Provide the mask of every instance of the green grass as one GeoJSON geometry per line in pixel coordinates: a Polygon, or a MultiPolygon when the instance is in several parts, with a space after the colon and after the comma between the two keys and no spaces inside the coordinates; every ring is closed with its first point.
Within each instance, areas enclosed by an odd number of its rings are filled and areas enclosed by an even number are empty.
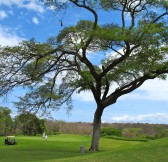
{"type": "Polygon", "coordinates": [[[101,138],[100,145],[101,151],[97,152],[89,152],[88,150],[90,143],[91,139],[89,136],[67,135],[58,135],[54,136],[49,136],[47,141],[42,139],[42,137],[32,137],[22,136],[16,137],[18,144],[14,146],[4,146],[4,137],[0,137],[0,162],[80,162],[139,162],[168,162],[168,138],[164,138],[147,142],[133,141],[129,141],[117,140],[105,138],[101,138]],[[86,154],[81,154],[79,150],[80,145],[84,145],[86,149],[86,154]]]}

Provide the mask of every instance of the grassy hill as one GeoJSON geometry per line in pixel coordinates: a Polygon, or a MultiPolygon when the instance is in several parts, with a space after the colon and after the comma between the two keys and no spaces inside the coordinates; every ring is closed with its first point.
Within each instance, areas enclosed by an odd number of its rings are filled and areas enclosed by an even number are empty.
{"type": "Polygon", "coordinates": [[[57,135],[55,136],[49,136],[48,140],[43,140],[42,137],[32,137],[22,136],[16,137],[18,144],[14,146],[4,146],[4,137],[0,137],[0,162],[60,162],[118,162],[168,162],[168,138],[163,138],[147,142],[131,141],[126,141],[116,140],[105,138],[101,138],[100,145],[101,151],[97,152],[89,152],[88,149],[90,144],[91,136],[67,135],[57,135]],[[80,145],[85,145],[86,152],[83,154],[80,153],[80,145]]]}

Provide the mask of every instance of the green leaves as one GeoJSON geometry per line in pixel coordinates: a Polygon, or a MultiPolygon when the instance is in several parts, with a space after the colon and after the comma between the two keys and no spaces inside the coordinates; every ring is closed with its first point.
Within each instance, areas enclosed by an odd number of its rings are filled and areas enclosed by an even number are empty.
{"type": "Polygon", "coordinates": [[[0,134],[1,136],[8,135],[8,133],[10,133],[12,129],[12,119],[10,115],[11,111],[10,109],[6,107],[1,107],[0,105],[0,134]]]}
{"type": "Polygon", "coordinates": [[[77,50],[77,51],[85,46],[86,41],[88,40],[92,33],[91,28],[92,30],[93,24],[93,22],[89,21],[81,21],[83,20],[79,21],[77,25],[75,26],[68,27],[63,29],[60,33],[57,38],[57,43],[64,46],[66,48],[73,50],[77,50]]]}
{"type": "Polygon", "coordinates": [[[0,95],[6,94],[15,87],[22,86],[26,87],[29,91],[25,96],[20,98],[20,102],[16,106],[22,110],[30,110],[46,112],[48,108],[58,109],[65,104],[69,111],[72,107],[71,95],[77,90],[79,91],[86,90],[91,90],[97,103],[101,103],[104,107],[116,102],[117,98],[124,94],[128,93],[139,87],[145,80],[158,77],[165,79],[165,75],[168,71],[167,65],[168,41],[168,28],[166,19],[167,13],[167,1],[151,0],[134,1],[130,0],[126,1],[122,0],[121,1],[111,0],[107,1],[103,0],[86,0],[76,1],[42,0],[46,5],[55,7],[58,12],[65,10],[69,6],[78,7],[92,13],[94,18],[90,21],[86,20],[81,20],[75,25],[64,28],[57,36],[52,37],[45,43],[36,42],[34,38],[29,41],[24,41],[16,47],[0,47],[0,95]],[[105,13],[110,10],[108,17],[110,23],[99,25],[98,22],[100,10],[105,13]],[[101,52],[104,61],[99,65],[94,66],[97,58],[90,58],[90,54],[96,54],[101,52]],[[120,15],[120,19],[116,25],[113,18],[116,14],[120,15]],[[110,86],[114,84],[119,86],[112,92],[110,86]]]}
{"type": "Polygon", "coordinates": [[[78,93],[79,92],[87,90],[90,90],[90,87],[94,85],[95,81],[93,77],[90,73],[90,72],[86,70],[82,70],[84,71],[81,71],[80,76],[81,74],[81,78],[74,83],[79,87],[78,93]]]}
{"type": "Polygon", "coordinates": [[[117,25],[109,24],[110,25],[106,25],[102,27],[99,27],[94,33],[96,38],[97,37],[99,40],[100,38],[103,42],[103,40],[112,41],[122,41],[126,39],[127,38],[126,33],[124,33],[122,29],[118,26],[117,25]]]}
{"type": "Polygon", "coordinates": [[[44,120],[43,119],[39,119],[35,114],[27,113],[29,112],[25,112],[21,114],[17,116],[16,116],[14,121],[15,131],[17,131],[18,134],[26,135],[30,136],[34,135],[41,134],[45,131],[46,128],[45,127],[44,120]]]}

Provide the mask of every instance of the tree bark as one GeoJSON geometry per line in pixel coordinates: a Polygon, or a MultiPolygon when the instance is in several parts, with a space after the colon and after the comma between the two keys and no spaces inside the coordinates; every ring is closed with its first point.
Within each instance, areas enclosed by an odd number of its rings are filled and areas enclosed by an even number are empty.
{"type": "Polygon", "coordinates": [[[91,145],[89,151],[99,151],[99,143],[100,137],[101,121],[101,117],[103,112],[103,108],[99,107],[96,109],[96,111],[94,115],[93,127],[92,138],[91,145]]]}

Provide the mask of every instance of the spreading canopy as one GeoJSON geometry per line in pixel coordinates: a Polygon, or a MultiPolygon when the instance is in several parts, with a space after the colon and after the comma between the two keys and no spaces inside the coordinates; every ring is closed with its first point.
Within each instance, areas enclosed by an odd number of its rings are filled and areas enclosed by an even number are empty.
{"type": "Polygon", "coordinates": [[[20,98],[20,102],[16,103],[17,107],[21,110],[32,110],[36,112],[41,110],[45,113],[48,108],[57,109],[66,104],[69,110],[72,108],[71,99],[73,93],[88,90],[92,92],[97,104],[104,108],[116,102],[119,97],[133,91],[143,84],[146,80],[158,77],[165,80],[168,72],[168,27],[167,23],[168,7],[168,2],[165,0],[162,1],[158,0],[107,0],[109,1],[101,0],[40,0],[48,6],[54,6],[56,11],[64,11],[69,7],[78,7],[86,10],[95,16],[93,20],[81,20],[74,26],[70,26],[63,29],[58,36],[50,38],[44,43],[37,42],[33,39],[21,42],[18,46],[12,47],[0,47],[0,94],[1,96],[11,91],[14,87],[23,86],[27,91],[26,95],[20,98]],[[111,23],[102,25],[98,23],[99,11],[104,12],[109,12],[111,23]],[[95,64],[89,59],[89,55],[100,52],[105,56],[100,65],[95,64]],[[113,14],[120,14],[121,18],[118,23],[113,23],[113,14]],[[103,54],[108,52],[108,55],[103,54]]]}

